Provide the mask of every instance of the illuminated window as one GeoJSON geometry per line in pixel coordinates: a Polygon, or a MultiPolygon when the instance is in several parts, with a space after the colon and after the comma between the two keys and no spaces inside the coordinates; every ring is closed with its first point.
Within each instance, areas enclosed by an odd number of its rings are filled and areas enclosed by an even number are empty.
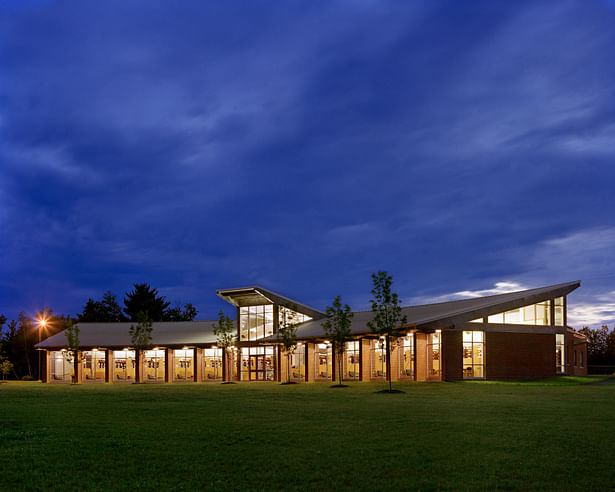
{"type": "Polygon", "coordinates": [[[223,350],[219,348],[211,348],[207,349],[203,349],[202,366],[203,364],[203,381],[213,381],[222,380],[223,376],[223,350]]]}
{"type": "Polygon", "coordinates": [[[100,350],[84,351],[83,353],[82,360],[82,368],[83,380],[90,382],[96,381],[101,382],[105,381],[105,351],[100,350]]]}
{"type": "Polygon", "coordinates": [[[165,350],[148,350],[144,352],[143,365],[144,369],[143,374],[143,381],[148,382],[158,382],[165,381],[165,350]]]}
{"type": "Polygon", "coordinates": [[[288,308],[283,306],[279,306],[279,326],[292,325],[300,323],[311,320],[312,318],[308,316],[288,308]]]}
{"type": "Polygon", "coordinates": [[[484,378],[484,332],[480,331],[463,331],[463,378],[467,379],[484,378]]]}
{"type": "Polygon", "coordinates": [[[262,346],[258,347],[246,347],[241,349],[241,379],[245,381],[275,381],[275,365],[276,361],[275,354],[275,347],[271,346],[262,346]]]}
{"type": "Polygon", "coordinates": [[[325,343],[321,344],[316,344],[315,351],[315,357],[316,379],[325,380],[332,380],[332,348],[331,344],[325,343]]]}
{"type": "Polygon", "coordinates": [[[174,364],[175,368],[173,376],[175,381],[194,381],[194,349],[176,349],[174,352],[174,364]]]}
{"type": "Polygon", "coordinates": [[[359,380],[360,362],[360,350],[359,341],[346,342],[343,361],[343,379],[350,380],[359,380]]]}
{"type": "Polygon", "coordinates": [[[113,351],[113,382],[126,382],[135,380],[135,371],[136,363],[134,350],[113,351]]]}
{"type": "Polygon", "coordinates": [[[240,337],[241,341],[249,341],[256,340],[273,335],[274,328],[273,317],[273,305],[261,305],[257,306],[240,307],[240,337]]]}
{"type": "Polygon", "coordinates": [[[441,374],[441,332],[435,332],[437,333],[428,334],[427,351],[427,378],[440,378],[441,374]]]}
{"type": "Polygon", "coordinates": [[[554,318],[555,316],[554,324],[558,326],[564,326],[564,297],[559,297],[555,299],[554,306],[554,318]]]}
{"type": "Polygon", "coordinates": [[[400,340],[400,346],[399,344],[400,351],[399,360],[400,378],[407,378],[414,379],[415,353],[414,334],[411,333],[400,340]]]}
{"type": "Polygon", "coordinates": [[[482,324],[483,322],[483,318],[479,318],[469,321],[471,323],[478,323],[482,324]]]}
{"type": "Polygon", "coordinates": [[[302,343],[298,343],[290,357],[290,376],[291,380],[296,381],[305,381],[305,344],[302,343]]]}
{"type": "Polygon", "coordinates": [[[371,340],[370,350],[371,368],[371,378],[374,379],[386,378],[386,340],[382,338],[375,340],[371,340]]]}
{"type": "Polygon", "coordinates": [[[67,351],[61,350],[63,351],[57,351],[49,352],[50,360],[50,378],[51,382],[71,382],[74,369],[73,359],[69,355],[67,351]]]}
{"type": "Polygon", "coordinates": [[[550,301],[548,300],[543,302],[515,309],[502,313],[493,314],[488,317],[488,323],[499,324],[539,325],[544,326],[550,325],[550,301]]]}
{"type": "Polygon", "coordinates": [[[564,355],[565,343],[565,339],[564,334],[556,334],[556,372],[561,374],[565,372],[565,359],[564,355]]]}

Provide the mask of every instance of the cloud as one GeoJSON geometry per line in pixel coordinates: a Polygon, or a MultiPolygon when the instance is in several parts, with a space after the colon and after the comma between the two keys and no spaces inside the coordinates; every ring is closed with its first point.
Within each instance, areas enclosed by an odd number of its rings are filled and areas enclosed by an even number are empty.
{"type": "Polygon", "coordinates": [[[520,283],[512,281],[501,281],[495,283],[492,288],[475,290],[466,290],[438,295],[436,296],[417,296],[409,299],[410,305],[435,303],[451,301],[470,298],[474,298],[514,292],[529,288],[520,283]]]}

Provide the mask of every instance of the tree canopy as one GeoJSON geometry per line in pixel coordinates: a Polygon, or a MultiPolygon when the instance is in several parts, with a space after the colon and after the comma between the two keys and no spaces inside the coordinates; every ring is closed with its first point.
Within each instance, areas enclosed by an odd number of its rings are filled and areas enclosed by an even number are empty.
{"type": "Polygon", "coordinates": [[[91,298],[88,299],[82,313],[78,315],[79,321],[82,322],[117,322],[126,321],[127,319],[116,299],[115,295],[108,291],[104,293],[101,301],[95,301],[91,298]]]}
{"type": "Polygon", "coordinates": [[[165,312],[170,305],[165,296],[160,296],[157,289],[151,287],[145,282],[140,284],[134,284],[134,289],[126,294],[124,301],[124,312],[131,321],[137,321],[137,314],[141,312],[147,312],[150,320],[156,322],[165,320],[165,312]]]}

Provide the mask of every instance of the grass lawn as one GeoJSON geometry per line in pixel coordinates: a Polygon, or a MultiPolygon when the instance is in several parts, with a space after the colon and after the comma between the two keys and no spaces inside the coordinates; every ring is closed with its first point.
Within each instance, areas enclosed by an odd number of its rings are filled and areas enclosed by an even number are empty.
{"type": "Polygon", "coordinates": [[[386,385],[379,383],[356,383],[347,388],[330,388],[328,384],[214,384],[122,385],[118,384],[46,385],[38,383],[0,383],[0,490],[41,489],[207,489],[412,490],[610,490],[615,486],[615,384],[600,386],[581,385],[591,378],[559,378],[521,383],[394,383],[405,394],[375,394],[386,385]]]}

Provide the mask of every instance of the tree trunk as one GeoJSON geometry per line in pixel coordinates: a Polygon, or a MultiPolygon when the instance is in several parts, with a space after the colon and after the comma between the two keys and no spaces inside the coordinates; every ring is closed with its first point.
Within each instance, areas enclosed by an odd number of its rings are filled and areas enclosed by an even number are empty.
{"type": "Polygon", "coordinates": [[[339,384],[341,387],[342,383],[342,374],[343,356],[343,352],[340,354],[338,354],[338,362],[339,384]]]}
{"type": "Polygon", "coordinates": [[[386,366],[387,380],[389,384],[389,392],[393,391],[392,390],[391,374],[390,353],[390,337],[387,333],[386,340],[386,366]]]}
{"type": "Polygon", "coordinates": [[[287,351],[287,383],[290,383],[290,357],[291,355],[289,351],[287,351]]]}

